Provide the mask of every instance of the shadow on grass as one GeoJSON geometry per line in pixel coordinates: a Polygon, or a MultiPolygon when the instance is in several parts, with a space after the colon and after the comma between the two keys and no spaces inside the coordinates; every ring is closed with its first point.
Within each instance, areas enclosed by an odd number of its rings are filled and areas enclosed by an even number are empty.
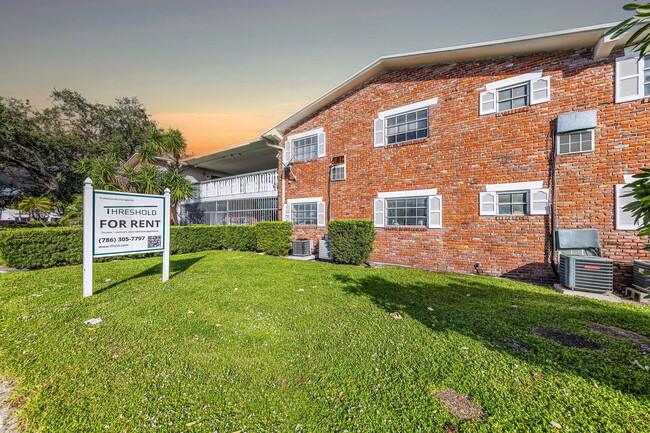
{"type": "Polygon", "coordinates": [[[495,279],[444,274],[432,274],[431,282],[423,281],[405,283],[397,273],[394,280],[378,276],[352,278],[348,275],[336,274],[335,278],[344,284],[344,290],[369,299],[388,313],[396,312],[419,321],[433,333],[456,332],[471,338],[486,347],[524,360],[542,371],[556,371],[580,376],[590,382],[600,383],[630,394],[646,395],[650,386],[650,374],[632,364],[635,359],[646,365],[650,362],[650,358],[635,351],[631,342],[607,339],[587,329],[586,323],[593,322],[617,326],[650,336],[650,322],[647,314],[616,304],[604,304],[593,300],[563,297],[550,292],[518,289],[516,282],[495,279]],[[582,335],[605,346],[603,352],[563,346],[532,334],[534,327],[551,327],[582,335]]]}
{"type": "MultiPolygon", "coordinates": [[[[137,274],[113,283],[94,292],[94,294],[98,294],[129,281],[158,274],[162,275],[162,263],[159,263],[137,274]]],[[[170,259],[170,280],[174,278],[179,274],[183,272],[205,257],[204,255],[202,256],[176,260],[170,259]]]]}

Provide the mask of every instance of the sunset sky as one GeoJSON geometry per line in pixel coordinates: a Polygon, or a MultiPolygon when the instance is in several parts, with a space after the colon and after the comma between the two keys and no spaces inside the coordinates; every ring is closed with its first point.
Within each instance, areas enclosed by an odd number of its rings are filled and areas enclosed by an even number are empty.
{"type": "Polygon", "coordinates": [[[471,0],[460,2],[429,0],[403,1],[220,0],[0,0],[0,95],[29,100],[38,107],[46,107],[51,89],[68,88],[79,92],[90,100],[110,104],[118,97],[137,96],[161,127],[178,127],[186,137],[191,153],[200,154],[255,137],[350,76],[379,56],[538,33],[621,20],[629,15],[620,8],[625,3],[608,0],[481,1],[471,0]]]}

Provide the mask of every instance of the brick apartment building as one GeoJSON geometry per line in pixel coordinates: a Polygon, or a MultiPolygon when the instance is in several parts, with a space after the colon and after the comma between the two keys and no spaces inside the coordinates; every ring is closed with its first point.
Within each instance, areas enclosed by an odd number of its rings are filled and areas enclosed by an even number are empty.
{"type": "Polygon", "coordinates": [[[603,36],[609,24],[548,34],[383,57],[262,135],[283,147],[279,191],[283,218],[294,222],[294,237],[318,240],[325,236],[327,220],[356,218],[373,219],[378,230],[371,262],[417,266],[444,271],[484,274],[544,282],[553,279],[553,231],[557,228],[596,228],[599,233],[603,256],[617,260],[619,278],[629,271],[632,259],[650,258],[643,248],[647,240],[636,236],[634,220],[621,207],[630,200],[622,195],[631,175],[650,165],[650,56],[638,63],[636,54],[624,50],[625,39],[611,40],[603,36]]]}

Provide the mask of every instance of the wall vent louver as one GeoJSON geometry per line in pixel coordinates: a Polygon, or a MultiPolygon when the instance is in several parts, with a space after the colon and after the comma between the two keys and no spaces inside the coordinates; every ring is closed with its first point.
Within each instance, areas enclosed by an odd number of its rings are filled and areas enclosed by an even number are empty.
{"type": "Polygon", "coordinates": [[[637,290],[642,291],[646,293],[650,293],[650,274],[650,261],[636,260],[634,262],[633,269],[632,284],[637,290]]]}
{"type": "Polygon", "coordinates": [[[292,241],[292,255],[297,256],[307,256],[311,255],[311,251],[313,247],[313,241],[309,239],[299,239],[292,241]]]}
{"type": "Polygon", "coordinates": [[[612,290],[613,282],[613,261],[610,259],[592,256],[582,256],[560,255],[560,259],[558,268],[560,275],[560,283],[569,289],[599,293],[603,293],[612,290]]]}

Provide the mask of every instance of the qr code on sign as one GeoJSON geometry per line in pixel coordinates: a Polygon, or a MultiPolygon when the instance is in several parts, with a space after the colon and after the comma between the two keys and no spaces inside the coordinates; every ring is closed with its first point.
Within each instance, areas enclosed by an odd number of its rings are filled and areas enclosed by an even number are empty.
{"type": "Polygon", "coordinates": [[[160,248],[161,246],[161,236],[148,236],[148,248],[160,248]]]}

